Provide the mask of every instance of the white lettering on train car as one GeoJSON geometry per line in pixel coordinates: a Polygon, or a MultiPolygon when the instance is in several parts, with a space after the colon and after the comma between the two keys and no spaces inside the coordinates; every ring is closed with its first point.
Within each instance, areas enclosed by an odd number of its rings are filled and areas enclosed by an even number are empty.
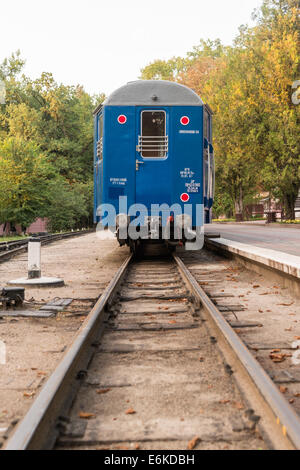
{"type": "Polygon", "coordinates": [[[113,185],[118,185],[125,186],[127,182],[127,178],[110,178],[110,183],[113,185]]]}
{"type": "Polygon", "coordinates": [[[191,178],[196,174],[189,168],[185,168],[184,170],[180,171],[180,174],[181,178],[191,178]]]}
{"type": "Polygon", "coordinates": [[[199,193],[199,188],[201,187],[201,183],[196,183],[193,179],[190,183],[186,183],[185,186],[187,188],[187,192],[190,193],[199,193]]]}

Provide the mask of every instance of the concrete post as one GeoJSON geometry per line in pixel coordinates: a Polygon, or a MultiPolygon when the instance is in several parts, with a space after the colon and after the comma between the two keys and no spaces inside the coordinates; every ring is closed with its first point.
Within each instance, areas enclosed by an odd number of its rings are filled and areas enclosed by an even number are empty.
{"type": "Polygon", "coordinates": [[[28,245],[28,279],[33,279],[40,278],[41,276],[41,242],[40,238],[30,238],[28,245]]]}

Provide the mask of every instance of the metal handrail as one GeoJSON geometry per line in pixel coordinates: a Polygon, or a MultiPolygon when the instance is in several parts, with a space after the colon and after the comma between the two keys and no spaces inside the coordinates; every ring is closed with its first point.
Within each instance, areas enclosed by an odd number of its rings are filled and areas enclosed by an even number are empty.
{"type": "Polygon", "coordinates": [[[168,136],[140,136],[139,134],[138,139],[137,151],[142,153],[145,152],[160,152],[164,154],[164,157],[168,151],[168,136]]]}

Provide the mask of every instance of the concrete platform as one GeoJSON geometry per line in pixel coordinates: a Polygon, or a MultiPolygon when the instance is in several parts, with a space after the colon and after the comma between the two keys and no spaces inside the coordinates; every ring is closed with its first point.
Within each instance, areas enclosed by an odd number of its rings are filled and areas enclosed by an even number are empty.
{"type": "Polygon", "coordinates": [[[228,255],[226,256],[235,257],[240,261],[248,268],[254,270],[259,273],[274,277],[275,280],[279,280],[295,294],[300,297],[300,256],[296,256],[291,254],[251,245],[230,240],[224,238],[214,239],[210,239],[207,233],[206,240],[206,246],[210,249],[228,255]]]}
{"type": "Polygon", "coordinates": [[[299,226],[289,226],[277,224],[256,224],[252,223],[247,224],[243,223],[229,224],[214,223],[205,225],[205,235],[211,236],[209,235],[217,232],[224,239],[238,242],[253,246],[274,250],[293,255],[300,256],[300,233],[299,226]]]}

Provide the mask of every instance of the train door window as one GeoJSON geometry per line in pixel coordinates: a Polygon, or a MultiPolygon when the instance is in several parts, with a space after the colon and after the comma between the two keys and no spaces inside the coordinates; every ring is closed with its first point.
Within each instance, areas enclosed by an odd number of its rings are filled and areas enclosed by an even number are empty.
{"type": "Polygon", "coordinates": [[[166,115],[165,111],[144,110],[141,114],[141,136],[139,136],[139,149],[143,158],[165,158],[167,154],[168,148],[168,137],[166,134],[166,115]]]}

